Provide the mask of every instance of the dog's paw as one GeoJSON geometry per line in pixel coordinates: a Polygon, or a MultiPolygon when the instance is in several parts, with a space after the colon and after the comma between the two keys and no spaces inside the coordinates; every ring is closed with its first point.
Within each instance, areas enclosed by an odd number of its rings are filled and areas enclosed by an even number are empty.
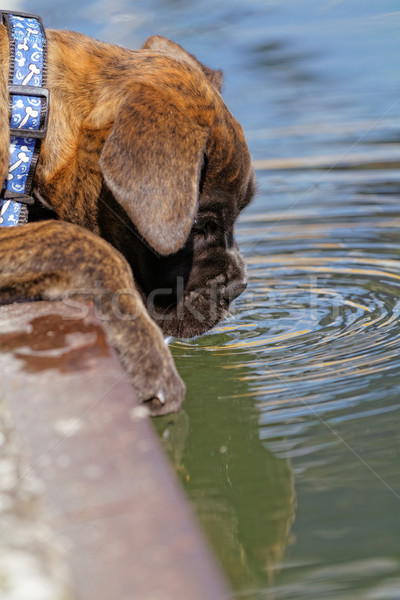
{"type": "Polygon", "coordinates": [[[137,396],[151,416],[159,416],[179,411],[185,395],[185,386],[178,373],[172,357],[168,348],[165,344],[162,336],[156,325],[152,322],[150,331],[146,330],[149,335],[141,337],[142,343],[130,343],[128,347],[119,345],[120,356],[128,373],[137,396]]]}
{"type": "Polygon", "coordinates": [[[185,396],[185,385],[178,374],[172,386],[167,386],[171,388],[167,393],[161,388],[157,394],[147,400],[143,400],[144,406],[148,409],[151,416],[156,417],[169,414],[174,412],[178,412],[185,396]]]}
{"type": "Polygon", "coordinates": [[[142,401],[147,408],[152,416],[159,416],[179,411],[185,395],[185,385],[177,372],[174,363],[165,366],[159,378],[158,385],[158,391],[155,393],[150,392],[151,395],[146,398],[142,396],[142,401]]]}

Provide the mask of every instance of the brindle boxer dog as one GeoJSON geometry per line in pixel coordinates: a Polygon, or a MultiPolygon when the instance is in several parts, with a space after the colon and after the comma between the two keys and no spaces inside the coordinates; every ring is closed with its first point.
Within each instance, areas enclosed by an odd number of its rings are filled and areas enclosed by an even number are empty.
{"type": "MultiPolygon", "coordinates": [[[[48,132],[42,144],[34,182],[34,194],[53,210],[55,219],[41,219],[39,209],[34,221],[17,227],[0,228],[0,301],[9,302],[16,298],[56,300],[66,298],[80,301],[92,297],[97,285],[102,287],[101,306],[108,341],[118,350],[137,393],[153,415],[179,410],[185,389],[161,334],[188,337],[199,335],[217,324],[226,314],[230,302],[246,288],[245,268],[234,239],[234,224],[241,210],[249,203],[255,190],[251,160],[242,129],[226,107],[220,95],[222,73],[209,69],[175,43],[156,35],[148,39],[141,50],[133,51],[94,40],[74,32],[47,30],[48,54],[48,80],[51,102],[48,132]]],[[[7,80],[9,64],[9,43],[5,27],[0,25],[0,179],[6,178],[9,160],[9,118],[7,80]]]]}

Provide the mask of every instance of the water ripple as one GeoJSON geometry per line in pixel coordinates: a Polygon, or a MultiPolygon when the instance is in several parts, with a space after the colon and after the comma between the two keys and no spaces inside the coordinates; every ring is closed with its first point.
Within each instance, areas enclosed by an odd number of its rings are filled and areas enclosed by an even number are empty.
{"type": "Polygon", "coordinates": [[[372,381],[396,374],[400,367],[400,244],[397,233],[400,226],[400,216],[391,201],[383,205],[378,200],[355,211],[356,221],[347,216],[349,205],[343,202],[342,209],[336,202],[334,216],[328,217],[330,205],[326,200],[322,207],[311,202],[300,210],[276,212],[253,212],[241,220],[239,235],[248,265],[249,289],[236,303],[228,320],[209,334],[194,340],[173,341],[175,352],[195,355],[199,352],[210,351],[230,358],[222,368],[232,370],[232,378],[246,383],[248,391],[237,395],[242,397],[251,396],[257,400],[262,413],[263,436],[273,440],[279,435],[291,436],[294,432],[287,424],[311,414],[311,421],[325,419],[328,414],[334,419],[356,419],[379,412],[397,410],[397,404],[368,408],[368,389],[372,381]],[[356,409],[362,396],[364,408],[356,409]],[[283,424],[277,432],[276,423],[283,424]]]}

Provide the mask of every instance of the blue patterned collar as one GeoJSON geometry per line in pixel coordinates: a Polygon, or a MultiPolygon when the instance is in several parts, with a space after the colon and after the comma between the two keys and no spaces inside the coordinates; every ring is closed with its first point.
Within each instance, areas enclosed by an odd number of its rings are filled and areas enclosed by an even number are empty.
{"type": "Polygon", "coordinates": [[[40,17],[25,13],[0,11],[0,22],[6,26],[9,38],[10,48],[9,92],[11,109],[10,132],[10,160],[8,174],[0,192],[0,226],[13,226],[26,223],[28,219],[28,205],[33,203],[32,191],[34,175],[39,154],[41,139],[46,136],[49,108],[49,92],[46,87],[47,63],[47,50],[45,32],[40,17]]]}

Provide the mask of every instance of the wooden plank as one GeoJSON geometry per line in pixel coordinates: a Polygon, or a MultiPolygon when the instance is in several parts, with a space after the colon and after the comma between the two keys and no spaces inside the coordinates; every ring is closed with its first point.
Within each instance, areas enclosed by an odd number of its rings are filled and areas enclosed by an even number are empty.
{"type": "Polygon", "coordinates": [[[0,350],[1,389],[20,439],[35,474],[44,483],[44,501],[55,532],[68,544],[67,560],[72,572],[75,600],[205,600],[221,600],[231,597],[228,588],[207,545],[159,443],[151,423],[138,403],[115,353],[108,345],[102,328],[90,309],[85,319],[75,319],[63,304],[39,302],[0,307],[0,350]]]}

